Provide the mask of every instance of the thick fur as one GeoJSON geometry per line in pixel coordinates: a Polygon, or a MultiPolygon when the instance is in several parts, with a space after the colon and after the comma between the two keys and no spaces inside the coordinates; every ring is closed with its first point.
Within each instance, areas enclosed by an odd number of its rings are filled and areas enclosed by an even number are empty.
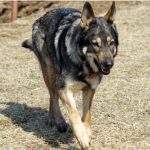
{"type": "Polygon", "coordinates": [[[33,50],[39,61],[41,66],[44,79],[49,91],[50,95],[50,115],[51,125],[54,126],[55,125],[59,131],[64,132],[67,130],[67,125],[61,113],[59,106],[58,99],[60,98],[64,104],[68,112],[70,123],[76,137],[80,144],[83,149],[88,149],[89,147],[91,135],[91,107],[92,101],[95,91],[101,80],[104,75],[109,74],[112,67],[114,63],[114,58],[117,54],[118,43],[118,33],[116,27],[113,22],[114,20],[114,15],[116,10],[114,1],[111,7],[107,14],[103,17],[95,17],[93,10],[90,4],[86,2],[83,8],[82,13],[78,10],[70,8],[62,8],[53,10],[47,13],[33,23],[32,39],[24,41],[22,44],[23,47],[33,50]],[[82,118],[80,115],[76,107],[76,104],[73,96],[73,92],[78,91],[83,90],[83,113],[82,118]]]}

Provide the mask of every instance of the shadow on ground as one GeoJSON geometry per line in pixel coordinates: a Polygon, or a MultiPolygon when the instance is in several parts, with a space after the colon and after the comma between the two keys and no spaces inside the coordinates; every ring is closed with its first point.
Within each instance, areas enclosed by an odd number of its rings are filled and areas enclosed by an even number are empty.
{"type": "Polygon", "coordinates": [[[40,138],[44,139],[46,143],[53,147],[60,147],[60,144],[68,144],[72,143],[73,135],[70,127],[66,133],[60,133],[54,128],[50,128],[50,126],[48,124],[48,111],[44,109],[40,108],[33,107],[29,107],[25,104],[21,104],[12,102],[9,103],[4,103],[8,106],[4,109],[0,109],[0,113],[6,116],[7,117],[11,118],[12,122],[17,125],[23,128],[24,131],[28,132],[32,132],[39,138],[40,138]]]}

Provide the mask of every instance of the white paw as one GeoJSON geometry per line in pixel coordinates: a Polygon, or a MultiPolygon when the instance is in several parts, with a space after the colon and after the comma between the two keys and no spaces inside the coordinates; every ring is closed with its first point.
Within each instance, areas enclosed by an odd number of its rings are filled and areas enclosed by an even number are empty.
{"type": "Polygon", "coordinates": [[[90,145],[90,139],[88,134],[87,133],[86,131],[84,135],[83,133],[82,136],[78,138],[79,144],[81,145],[82,149],[87,150],[89,149],[90,145]]]}
{"type": "Polygon", "coordinates": [[[81,143],[80,141],[80,144],[83,150],[88,150],[90,146],[90,140],[88,139],[84,140],[83,139],[81,143]]]}

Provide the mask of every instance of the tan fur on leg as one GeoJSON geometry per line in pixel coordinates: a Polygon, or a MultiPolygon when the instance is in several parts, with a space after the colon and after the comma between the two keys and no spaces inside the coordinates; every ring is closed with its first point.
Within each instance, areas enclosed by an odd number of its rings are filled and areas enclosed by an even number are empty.
{"type": "Polygon", "coordinates": [[[68,112],[70,123],[73,129],[75,135],[80,144],[83,149],[88,149],[90,144],[89,136],[88,135],[85,127],[81,120],[80,114],[79,113],[76,107],[75,100],[74,100],[72,91],[70,91],[70,90],[66,88],[66,89],[59,91],[59,95],[61,99],[66,107],[68,112]]]}
{"type": "Polygon", "coordinates": [[[96,91],[92,89],[88,87],[84,89],[83,92],[83,112],[82,121],[83,121],[89,135],[91,138],[92,133],[91,132],[91,106],[92,100],[95,92],[96,91]]]}

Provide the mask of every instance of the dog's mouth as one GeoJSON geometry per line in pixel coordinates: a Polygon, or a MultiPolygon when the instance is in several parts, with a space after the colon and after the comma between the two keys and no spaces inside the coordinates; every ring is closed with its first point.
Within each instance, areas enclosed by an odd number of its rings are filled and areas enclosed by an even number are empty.
{"type": "Polygon", "coordinates": [[[100,72],[105,75],[108,75],[109,74],[111,69],[109,68],[104,68],[102,65],[100,68],[100,72]]]}
{"type": "Polygon", "coordinates": [[[111,68],[109,67],[105,68],[107,67],[103,67],[103,65],[102,65],[95,60],[95,62],[99,70],[103,75],[107,75],[111,73],[110,72],[111,68]]]}

